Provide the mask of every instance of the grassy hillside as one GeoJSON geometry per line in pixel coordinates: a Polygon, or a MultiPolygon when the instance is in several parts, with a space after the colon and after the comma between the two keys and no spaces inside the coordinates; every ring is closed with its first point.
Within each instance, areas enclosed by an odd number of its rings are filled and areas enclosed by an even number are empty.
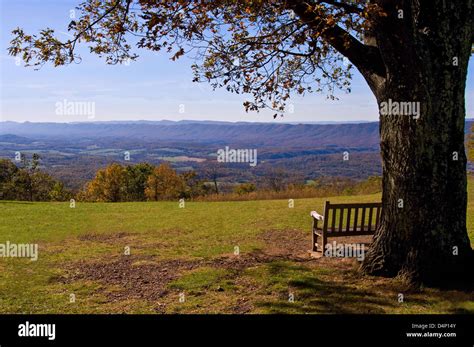
{"type": "MultiPolygon", "coordinates": [[[[397,280],[359,276],[356,261],[351,259],[310,259],[306,252],[310,247],[311,209],[321,211],[325,200],[333,202],[367,202],[380,200],[379,195],[295,200],[294,208],[289,208],[287,200],[232,202],[190,202],[180,209],[177,202],[117,203],[77,203],[75,208],[70,208],[68,203],[46,203],[0,202],[0,242],[39,243],[39,258],[37,262],[19,258],[0,258],[0,313],[269,313],[273,312],[304,313],[429,313],[474,312],[474,293],[458,291],[443,291],[427,288],[417,292],[408,290],[397,280]],[[404,293],[404,303],[398,301],[398,293],[404,293]],[[76,301],[71,303],[72,293],[76,301]],[[129,249],[130,255],[123,254],[129,249]]],[[[468,225],[471,241],[474,241],[474,186],[471,180],[468,225]]]]}

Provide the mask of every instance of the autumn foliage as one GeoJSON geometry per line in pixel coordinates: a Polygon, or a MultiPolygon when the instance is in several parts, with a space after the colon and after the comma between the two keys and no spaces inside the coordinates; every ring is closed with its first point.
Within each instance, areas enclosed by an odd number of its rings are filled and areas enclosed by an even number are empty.
{"type": "Polygon", "coordinates": [[[156,167],[146,163],[142,163],[135,165],[123,166],[117,163],[113,163],[98,171],[94,179],[87,183],[84,189],[79,195],[80,200],[103,202],[138,201],[150,200],[148,201],[171,200],[182,198],[192,198],[198,195],[204,194],[206,190],[203,183],[196,179],[196,173],[191,171],[179,175],[169,164],[163,163],[156,167]]]}
{"type": "Polygon", "coordinates": [[[148,178],[146,183],[145,194],[148,200],[152,200],[156,201],[161,200],[178,198],[182,196],[185,190],[185,186],[184,179],[179,175],[167,164],[161,164],[160,166],[156,167],[148,178]]]}

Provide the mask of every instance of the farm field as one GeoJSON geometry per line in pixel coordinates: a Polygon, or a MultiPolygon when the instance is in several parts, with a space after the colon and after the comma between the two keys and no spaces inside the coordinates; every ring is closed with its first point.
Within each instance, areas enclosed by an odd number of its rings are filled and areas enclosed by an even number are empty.
{"type": "MultiPolygon", "coordinates": [[[[324,201],[353,203],[379,201],[380,195],[368,195],[296,200],[292,209],[286,200],[227,202],[187,202],[183,209],[177,202],[109,203],[77,203],[74,209],[67,203],[0,202],[0,243],[38,243],[39,255],[37,262],[22,258],[0,258],[0,313],[308,313],[474,313],[474,292],[425,288],[418,290],[408,289],[396,279],[365,277],[357,273],[357,260],[330,258],[311,259],[307,254],[310,247],[311,210],[322,212],[324,201]],[[398,302],[400,292],[405,296],[403,302],[398,302]]],[[[474,240],[474,180],[469,181],[468,227],[472,245],[474,240]]]]}

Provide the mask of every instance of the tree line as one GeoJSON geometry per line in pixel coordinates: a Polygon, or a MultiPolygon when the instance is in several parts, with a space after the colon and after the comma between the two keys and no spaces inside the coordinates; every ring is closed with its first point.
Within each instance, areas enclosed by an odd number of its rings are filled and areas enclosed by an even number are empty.
{"type": "Polygon", "coordinates": [[[174,200],[180,199],[213,201],[228,200],[254,200],[288,198],[304,198],[337,195],[353,195],[380,192],[381,182],[380,177],[371,177],[360,183],[346,178],[328,177],[306,182],[302,179],[297,179],[282,169],[273,169],[259,182],[230,183],[218,182],[219,176],[218,171],[212,164],[199,175],[195,170],[179,173],[166,162],[156,166],[146,163],[139,163],[134,165],[110,164],[96,172],[95,177],[84,185],[79,191],[74,192],[66,188],[64,184],[47,173],[40,170],[40,156],[34,153],[30,161],[23,155],[18,165],[7,159],[0,159],[0,200],[38,201],[66,201],[73,198],[79,201],[100,202],[120,202],[174,200]]]}
{"type": "Polygon", "coordinates": [[[64,201],[69,199],[73,196],[72,192],[65,188],[64,184],[39,169],[40,157],[38,154],[33,154],[31,159],[27,159],[25,155],[21,153],[18,165],[7,159],[0,159],[0,199],[5,200],[34,201],[64,201]]]}
{"type": "Polygon", "coordinates": [[[90,181],[78,192],[74,192],[66,188],[64,184],[47,173],[40,170],[40,156],[35,153],[29,160],[23,153],[17,164],[8,159],[0,159],[0,200],[32,201],[64,201],[74,198],[81,201],[108,202],[173,200],[183,198],[189,199],[208,194],[213,193],[213,187],[198,179],[196,172],[192,171],[179,174],[168,163],[163,163],[158,166],[154,166],[148,163],[141,163],[134,165],[121,165],[117,163],[113,163],[104,168],[97,171],[94,178],[90,181]]]}

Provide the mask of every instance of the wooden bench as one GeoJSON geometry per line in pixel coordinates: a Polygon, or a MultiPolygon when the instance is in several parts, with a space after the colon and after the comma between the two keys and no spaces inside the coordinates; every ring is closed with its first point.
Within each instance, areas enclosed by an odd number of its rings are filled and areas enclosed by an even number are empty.
{"type": "Polygon", "coordinates": [[[326,200],[324,210],[324,216],[313,210],[310,214],[313,219],[312,234],[312,253],[321,252],[323,256],[328,237],[342,237],[368,235],[373,235],[379,224],[382,208],[381,203],[365,203],[343,204],[332,204],[326,200]],[[320,220],[323,223],[322,228],[317,227],[320,220]]]}

